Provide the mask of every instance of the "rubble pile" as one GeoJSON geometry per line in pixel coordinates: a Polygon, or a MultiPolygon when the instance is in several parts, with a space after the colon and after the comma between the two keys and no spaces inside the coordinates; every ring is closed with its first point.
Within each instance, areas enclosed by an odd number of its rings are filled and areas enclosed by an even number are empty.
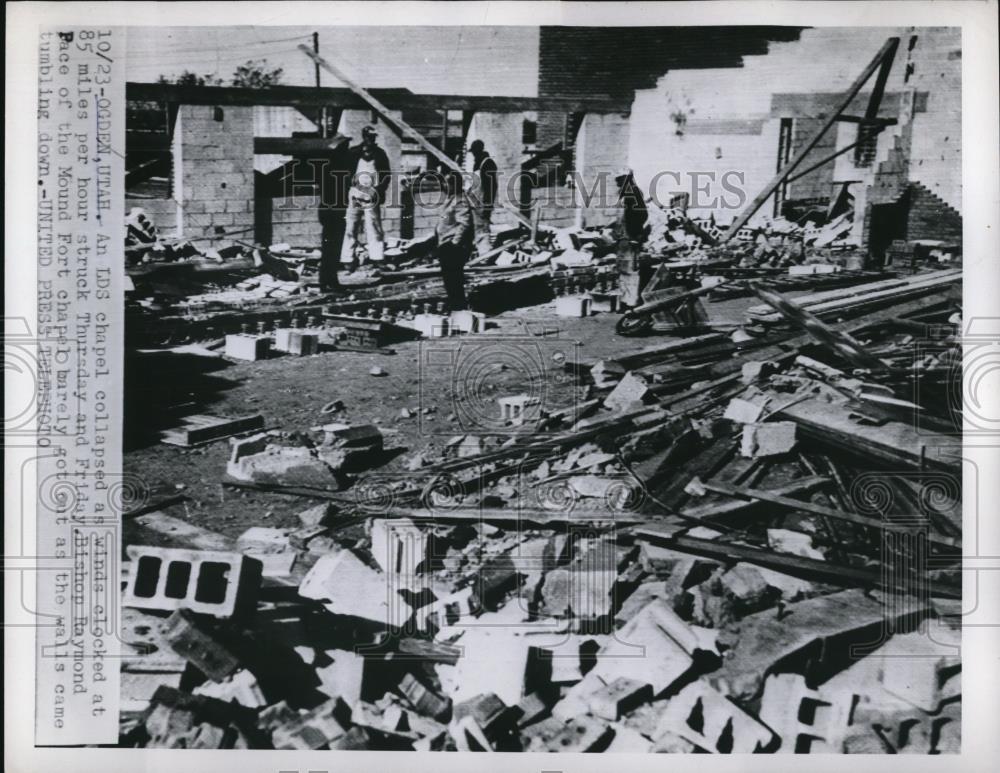
{"type": "MultiPolygon", "coordinates": [[[[961,555],[960,446],[960,424],[945,398],[960,360],[959,272],[937,272],[933,276],[793,300],[759,284],[749,285],[763,303],[747,313],[765,332],[746,341],[715,330],[621,353],[612,360],[563,366],[579,380],[582,399],[563,411],[545,411],[527,393],[500,399],[501,428],[485,434],[455,436],[443,449],[412,449],[406,475],[378,477],[390,450],[387,433],[372,424],[328,423],[302,433],[267,431],[232,439],[227,485],[311,498],[294,529],[256,525],[234,540],[198,527],[161,529],[173,546],[134,544],[128,549],[121,743],[127,747],[743,753],[938,753],[958,750],[961,698],[957,626],[961,555]]],[[[164,514],[134,519],[153,532],[164,514]]]]}

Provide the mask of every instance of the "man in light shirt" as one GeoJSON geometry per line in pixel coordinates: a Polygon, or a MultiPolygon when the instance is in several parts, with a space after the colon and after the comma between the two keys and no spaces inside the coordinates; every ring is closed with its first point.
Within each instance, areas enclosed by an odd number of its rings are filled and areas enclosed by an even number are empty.
{"type": "Polygon", "coordinates": [[[362,262],[359,252],[359,236],[363,224],[365,231],[368,257],[374,262],[381,262],[384,254],[384,234],[381,222],[381,209],[390,181],[390,171],[387,153],[377,143],[377,133],[374,126],[369,125],[362,128],[362,144],[351,149],[354,166],[346,216],[346,237],[344,241],[342,262],[360,266],[362,262]]]}

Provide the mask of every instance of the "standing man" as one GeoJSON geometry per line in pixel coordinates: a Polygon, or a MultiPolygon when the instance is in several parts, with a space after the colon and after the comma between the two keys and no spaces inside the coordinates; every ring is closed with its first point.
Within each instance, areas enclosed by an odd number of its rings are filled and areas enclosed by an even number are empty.
{"type": "Polygon", "coordinates": [[[479,254],[484,255],[491,247],[491,225],[492,215],[495,204],[498,186],[497,177],[497,165],[486,150],[483,142],[477,139],[470,144],[469,148],[474,160],[473,171],[479,178],[480,185],[478,206],[475,211],[476,246],[479,254]]]}
{"type": "Polygon", "coordinates": [[[321,290],[325,292],[341,291],[338,275],[345,232],[345,217],[348,187],[354,164],[348,146],[348,139],[339,135],[329,142],[326,155],[319,159],[311,159],[309,163],[321,166],[319,174],[313,178],[319,180],[319,193],[318,218],[322,229],[319,279],[321,290]]]}
{"type": "Polygon", "coordinates": [[[453,311],[467,309],[467,303],[464,284],[464,266],[471,254],[474,237],[474,224],[472,208],[463,186],[463,173],[453,170],[446,170],[445,175],[447,198],[435,229],[437,255],[445,287],[449,309],[453,311]]]}
{"type": "Polygon", "coordinates": [[[617,249],[617,266],[619,277],[620,302],[625,306],[634,307],[640,304],[642,289],[651,277],[652,271],[648,265],[643,265],[640,256],[641,249],[648,235],[648,211],[641,190],[635,181],[631,170],[625,169],[615,178],[620,192],[619,202],[622,206],[622,214],[614,230],[618,242],[617,249]]]}
{"type": "Polygon", "coordinates": [[[377,143],[377,132],[374,126],[366,125],[362,130],[362,144],[351,149],[354,166],[348,198],[347,219],[347,237],[343,244],[343,262],[361,265],[358,259],[358,237],[363,222],[366,234],[368,257],[375,262],[381,262],[384,254],[384,234],[381,222],[381,209],[390,181],[390,171],[387,153],[377,143]]]}

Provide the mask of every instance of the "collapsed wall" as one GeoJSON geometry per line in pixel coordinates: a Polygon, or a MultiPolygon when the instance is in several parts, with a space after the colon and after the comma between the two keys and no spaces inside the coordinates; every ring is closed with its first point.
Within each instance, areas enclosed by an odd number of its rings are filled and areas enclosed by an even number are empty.
{"type": "MultiPolygon", "coordinates": [[[[845,183],[862,211],[867,199],[879,203],[895,201],[919,184],[922,213],[910,218],[911,230],[904,238],[926,238],[928,217],[937,212],[951,224],[961,207],[961,34],[958,28],[828,28],[804,30],[798,41],[772,43],[768,54],[744,57],[742,67],[672,71],[661,77],[654,88],[637,90],[630,121],[628,159],[638,182],[664,201],[677,192],[690,195],[693,216],[714,216],[718,223],[730,223],[787,160],[811,138],[864,67],[891,35],[901,38],[878,116],[898,121],[880,133],[874,145],[859,153],[849,152],[787,186],[778,194],[786,199],[829,203],[845,183]]],[[[838,122],[801,164],[802,170],[858,140],[858,123],[838,122]]],[[[870,80],[846,112],[862,116],[872,87],[870,80]]],[[[756,215],[753,224],[780,213],[768,202],[756,215]]],[[[863,218],[856,218],[856,237],[866,238],[863,218]]]]}

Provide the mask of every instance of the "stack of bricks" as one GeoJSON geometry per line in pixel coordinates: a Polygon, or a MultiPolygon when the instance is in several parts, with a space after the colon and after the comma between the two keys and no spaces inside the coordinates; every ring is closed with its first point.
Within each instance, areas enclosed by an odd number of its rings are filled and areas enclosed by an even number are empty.
{"type": "MultiPolygon", "coordinates": [[[[215,236],[221,232],[233,232],[252,228],[254,224],[254,146],[252,106],[224,106],[181,105],[179,109],[174,136],[174,198],[181,203],[179,217],[184,237],[215,236]]],[[[235,238],[252,239],[252,232],[244,232],[235,238]]],[[[220,240],[215,246],[225,246],[230,241],[220,240]]]]}

